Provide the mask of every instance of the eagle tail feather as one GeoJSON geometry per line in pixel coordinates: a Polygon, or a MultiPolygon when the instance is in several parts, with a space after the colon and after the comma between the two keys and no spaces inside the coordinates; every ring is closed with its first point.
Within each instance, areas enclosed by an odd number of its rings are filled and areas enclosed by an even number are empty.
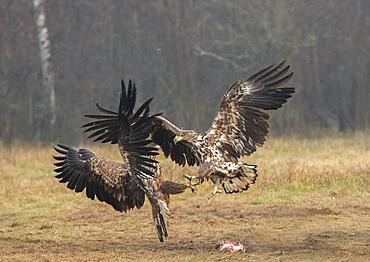
{"type": "Polygon", "coordinates": [[[258,175],[257,170],[257,166],[255,165],[250,165],[243,163],[239,163],[239,168],[232,177],[224,179],[220,182],[223,188],[225,193],[228,194],[242,192],[248,190],[248,189],[250,185],[255,183],[256,180],[258,175]]]}
{"type": "Polygon", "coordinates": [[[157,198],[154,198],[150,200],[152,205],[153,217],[158,237],[160,241],[160,242],[164,242],[164,238],[168,238],[167,227],[167,218],[169,217],[170,213],[170,212],[166,203],[166,202],[157,198]]]}

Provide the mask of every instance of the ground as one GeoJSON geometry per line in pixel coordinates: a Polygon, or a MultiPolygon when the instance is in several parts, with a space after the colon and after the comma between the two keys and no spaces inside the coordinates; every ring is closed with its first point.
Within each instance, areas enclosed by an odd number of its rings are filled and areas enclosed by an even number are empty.
{"type": "MultiPolygon", "coordinates": [[[[51,152],[50,146],[15,145],[11,146],[0,145],[0,261],[98,261],[216,261],[220,260],[275,261],[303,260],[308,261],[370,261],[370,136],[355,134],[338,137],[326,137],[305,139],[291,138],[270,138],[264,148],[245,160],[258,165],[259,175],[257,182],[246,193],[229,195],[220,194],[207,201],[207,197],[211,192],[211,185],[202,185],[194,195],[190,192],[173,197],[171,203],[172,218],[170,219],[168,240],[164,243],[158,242],[147,202],[142,209],[120,214],[105,204],[87,199],[84,193],[75,193],[53,178],[51,152]],[[224,239],[240,242],[247,246],[247,252],[231,254],[215,250],[215,243],[224,239]]],[[[194,173],[194,168],[179,168],[162,157],[161,162],[167,178],[182,181],[181,172],[194,173]]],[[[119,155],[114,146],[104,146],[89,145],[94,151],[119,161],[119,155]]]]}

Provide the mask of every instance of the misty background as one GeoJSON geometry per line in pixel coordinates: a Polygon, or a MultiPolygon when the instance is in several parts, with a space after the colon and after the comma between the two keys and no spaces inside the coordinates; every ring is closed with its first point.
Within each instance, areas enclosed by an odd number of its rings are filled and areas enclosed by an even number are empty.
{"type": "Polygon", "coordinates": [[[104,106],[116,110],[121,79],[133,78],[137,83],[139,103],[153,95],[152,112],[163,111],[165,116],[181,127],[203,131],[207,130],[218,109],[219,101],[230,85],[240,79],[246,79],[255,72],[271,64],[286,59],[295,73],[293,80],[287,85],[296,87],[296,93],[281,110],[274,112],[271,120],[273,133],[306,135],[325,130],[343,132],[369,129],[370,120],[370,0],[317,0],[245,1],[241,0],[179,1],[158,0],[154,1],[90,0],[67,1],[57,0],[0,0],[0,140],[6,143],[14,141],[55,141],[77,143],[83,141],[80,126],[87,121],[82,115],[95,112],[95,105],[98,101],[104,106]]]}

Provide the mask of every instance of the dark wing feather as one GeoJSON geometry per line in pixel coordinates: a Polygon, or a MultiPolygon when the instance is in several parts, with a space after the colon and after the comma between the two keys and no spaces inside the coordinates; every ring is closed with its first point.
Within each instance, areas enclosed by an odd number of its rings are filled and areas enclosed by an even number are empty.
{"type": "Polygon", "coordinates": [[[58,167],[55,171],[61,182],[68,182],[67,187],[73,189],[77,192],[82,192],[86,187],[86,193],[89,198],[93,199],[96,197],[101,201],[107,202],[119,211],[125,211],[135,206],[139,207],[142,206],[144,194],[151,190],[148,186],[148,181],[154,178],[157,173],[157,161],[152,158],[158,154],[157,148],[150,146],[151,142],[149,138],[152,126],[153,116],[149,116],[149,106],[151,99],[143,103],[135,113],[134,110],[136,99],[136,85],[130,80],[127,92],[123,81],[118,112],[114,112],[97,105],[98,110],[104,114],[91,115],[87,115],[88,118],[98,119],[84,125],[87,131],[91,132],[90,137],[95,138],[95,141],[118,143],[123,160],[123,165],[109,161],[85,149],[76,150],[66,146],[60,145],[54,149],[62,155],[54,158],[60,162],[55,163],[58,167]]]}
{"type": "MultiPolygon", "coordinates": [[[[137,93],[135,84],[133,81],[129,80],[128,90],[126,92],[126,86],[122,80],[122,91],[120,97],[120,102],[118,108],[118,112],[106,109],[97,102],[97,110],[105,114],[88,114],[84,116],[94,120],[83,125],[84,132],[91,132],[88,138],[94,138],[96,143],[98,141],[104,143],[118,144],[123,137],[127,138],[128,133],[130,132],[132,136],[134,132],[141,128],[140,132],[146,132],[146,128],[150,130],[152,119],[155,115],[149,116],[149,105],[153,98],[149,99],[142,104],[134,114],[134,110],[136,99],[136,95],[137,93]],[[130,125],[135,125],[136,129],[130,129],[130,125]]],[[[142,137],[142,134],[138,135],[142,137]]]]}
{"type": "Polygon", "coordinates": [[[60,168],[53,170],[57,173],[56,177],[62,183],[67,183],[68,188],[77,192],[81,192],[86,190],[86,196],[93,200],[97,197],[100,201],[108,203],[116,210],[121,212],[125,212],[135,207],[139,208],[143,205],[145,198],[144,192],[141,188],[131,176],[129,166],[130,165],[109,161],[98,155],[86,149],[79,149],[78,151],[74,148],[62,145],[58,145],[55,150],[62,155],[53,157],[58,161],[54,164],[60,168]]]}
{"type": "Polygon", "coordinates": [[[272,65],[258,72],[245,81],[239,81],[232,85],[222,99],[220,105],[219,111],[210,128],[204,136],[209,142],[219,146],[222,149],[232,158],[238,158],[244,155],[249,155],[256,151],[256,146],[263,146],[269,131],[269,125],[268,120],[270,116],[264,110],[274,110],[280,108],[291,97],[295,90],[293,87],[279,87],[283,84],[289,81],[294,73],[289,73],[289,65],[285,65],[285,60],[277,65],[272,65]]]}
{"type": "Polygon", "coordinates": [[[97,103],[97,109],[105,114],[89,114],[84,116],[95,119],[81,127],[85,128],[84,132],[90,132],[89,138],[94,138],[94,141],[100,141],[104,143],[120,144],[120,146],[125,143],[119,136],[128,132],[127,127],[128,125],[121,121],[121,116],[131,114],[130,118],[128,118],[131,123],[132,130],[130,131],[131,139],[136,139],[137,132],[147,132],[149,128],[151,131],[151,138],[153,142],[161,147],[166,157],[171,156],[171,159],[180,165],[185,165],[187,162],[190,166],[195,165],[199,165],[201,156],[193,141],[182,141],[175,145],[173,142],[174,137],[182,131],[169,121],[158,114],[149,116],[149,105],[153,98],[151,98],[144,102],[134,114],[131,101],[136,98],[136,89],[135,85],[130,80],[127,93],[124,83],[122,81],[122,91],[118,113],[104,108],[97,103]]]}
{"type": "Polygon", "coordinates": [[[202,156],[194,140],[189,139],[185,139],[175,144],[173,141],[175,136],[179,135],[185,131],[179,128],[165,118],[161,116],[155,116],[153,123],[152,138],[153,142],[160,146],[165,156],[165,157],[169,157],[178,164],[184,166],[187,162],[189,166],[198,165],[201,163],[202,156]]]}
{"type": "Polygon", "coordinates": [[[122,91],[120,96],[120,100],[117,112],[103,108],[101,105],[97,104],[98,110],[104,114],[90,114],[85,116],[94,120],[81,127],[85,128],[84,132],[90,132],[89,138],[94,138],[94,141],[99,141],[103,143],[109,142],[113,144],[118,144],[124,162],[128,162],[133,169],[132,175],[137,177],[139,183],[144,186],[143,179],[151,179],[155,174],[155,164],[158,162],[152,158],[158,154],[156,147],[147,146],[153,142],[149,137],[153,124],[153,120],[156,115],[150,115],[149,105],[153,98],[147,100],[134,112],[137,93],[135,83],[129,79],[128,90],[122,80],[122,91]]]}
{"type": "MultiPolygon", "coordinates": [[[[92,132],[89,137],[93,138],[97,141],[104,143],[118,144],[123,161],[128,164],[130,173],[126,178],[131,178],[142,191],[137,191],[131,192],[130,197],[123,203],[123,207],[130,207],[134,205],[142,205],[144,201],[141,197],[141,192],[145,193],[149,197],[153,211],[153,217],[157,230],[158,236],[161,242],[167,236],[167,232],[165,222],[165,218],[169,212],[164,202],[155,196],[153,187],[151,185],[152,180],[157,177],[158,171],[158,163],[154,158],[158,153],[156,147],[151,146],[153,141],[149,138],[153,127],[153,119],[160,114],[150,115],[149,105],[153,99],[151,98],[144,102],[135,112],[134,110],[136,99],[136,86],[130,79],[127,92],[124,82],[122,80],[122,90],[119,104],[117,112],[106,109],[97,104],[98,110],[105,114],[85,115],[94,120],[84,125],[85,132],[92,132]]],[[[98,199],[105,199],[110,195],[100,194],[96,194],[98,199]]]]}

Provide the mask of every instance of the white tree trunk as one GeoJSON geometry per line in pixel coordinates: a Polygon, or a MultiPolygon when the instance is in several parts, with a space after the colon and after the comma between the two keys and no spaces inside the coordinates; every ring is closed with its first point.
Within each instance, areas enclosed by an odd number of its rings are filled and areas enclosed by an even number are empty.
{"type": "Polygon", "coordinates": [[[46,20],[45,5],[44,0],[33,0],[34,10],[35,8],[35,14],[36,24],[38,35],[38,39],[40,51],[40,55],[42,71],[43,85],[48,94],[48,99],[50,114],[50,127],[52,131],[56,120],[56,115],[55,92],[55,83],[53,70],[52,65],[51,59],[50,45],[47,26],[46,25],[46,20]]]}

